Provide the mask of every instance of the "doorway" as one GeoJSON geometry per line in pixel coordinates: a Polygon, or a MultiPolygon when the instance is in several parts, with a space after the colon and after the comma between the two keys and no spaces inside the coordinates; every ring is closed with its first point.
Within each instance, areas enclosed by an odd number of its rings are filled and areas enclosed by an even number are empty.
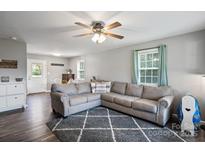
{"type": "Polygon", "coordinates": [[[27,62],[27,86],[28,94],[34,93],[47,92],[47,62],[44,60],[32,59],[28,59],[27,62]]]}

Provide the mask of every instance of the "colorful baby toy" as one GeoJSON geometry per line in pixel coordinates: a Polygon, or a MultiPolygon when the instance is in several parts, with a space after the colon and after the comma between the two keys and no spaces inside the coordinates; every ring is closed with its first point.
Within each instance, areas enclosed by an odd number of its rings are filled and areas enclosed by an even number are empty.
{"type": "Polygon", "coordinates": [[[179,105],[177,111],[179,121],[181,124],[181,132],[187,131],[191,133],[191,135],[194,135],[194,130],[198,127],[201,120],[201,116],[199,104],[197,99],[194,97],[190,95],[189,95],[182,97],[181,103],[179,105]]]}

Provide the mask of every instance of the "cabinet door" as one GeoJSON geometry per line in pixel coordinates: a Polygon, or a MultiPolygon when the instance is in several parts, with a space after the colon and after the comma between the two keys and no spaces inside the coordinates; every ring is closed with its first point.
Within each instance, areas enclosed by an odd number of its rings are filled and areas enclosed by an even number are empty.
{"type": "Polygon", "coordinates": [[[0,96],[5,96],[6,94],[6,85],[0,85],[0,96]]]}
{"type": "Polygon", "coordinates": [[[1,97],[0,95],[0,111],[2,107],[3,108],[7,107],[6,98],[7,97],[1,97]]]}
{"type": "Polygon", "coordinates": [[[25,93],[25,89],[24,84],[9,84],[11,85],[7,85],[7,95],[18,94],[20,94],[25,93]]]}
{"type": "Polygon", "coordinates": [[[19,95],[7,96],[7,105],[10,107],[15,106],[13,107],[18,106],[22,105],[22,107],[25,103],[25,95],[21,94],[23,95],[19,95]]]}

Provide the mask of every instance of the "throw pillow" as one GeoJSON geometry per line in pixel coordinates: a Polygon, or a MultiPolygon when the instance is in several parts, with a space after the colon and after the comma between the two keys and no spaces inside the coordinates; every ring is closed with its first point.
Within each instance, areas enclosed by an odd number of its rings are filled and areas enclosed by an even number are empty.
{"type": "Polygon", "coordinates": [[[106,92],[109,93],[111,89],[111,82],[107,81],[109,82],[102,82],[106,84],[106,92]]]}
{"type": "Polygon", "coordinates": [[[92,93],[106,93],[107,91],[106,85],[107,87],[106,83],[100,82],[91,82],[92,93]]]}

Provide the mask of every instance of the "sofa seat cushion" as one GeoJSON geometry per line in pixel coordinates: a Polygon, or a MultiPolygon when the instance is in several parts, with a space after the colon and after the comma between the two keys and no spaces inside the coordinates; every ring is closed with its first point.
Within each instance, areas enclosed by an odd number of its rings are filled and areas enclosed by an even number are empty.
{"type": "Polygon", "coordinates": [[[136,99],[140,99],[139,98],[130,96],[120,95],[122,96],[118,96],[114,98],[114,103],[122,106],[129,107],[131,108],[132,106],[132,101],[133,103],[136,99]]]}
{"type": "Polygon", "coordinates": [[[121,96],[122,95],[115,93],[111,92],[109,93],[101,94],[101,99],[112,103],[114,102],[114,98],[117,97],[121,96]]]}
{"type": "Polygon", "coordinates": [[[82,104],[87,103],[87,98],[88,97],[84,96],[80,95],[82,96],[78,95],[76,96],[70,96],[70,101],[69,101],[71,106],[79,105],[82,104]]]}
{"type": "Polygon", "coordinates": [[[88,94],[84,94],[80,96],[84,96],[87,97],[87,101],[89,102],[93,101],[100,100],[100,94],[95,94],[92,93],[88,94]]]}
{"type": "Polygon", "coordinates": [[[145,99],[137,99],[139,100],[134,100],[136,101],[132,102],[132,108],[138,110],[140,110],[153,113],[157,113],[157,107],[159,103],[160,102],[156,101],[145,99]]]}

